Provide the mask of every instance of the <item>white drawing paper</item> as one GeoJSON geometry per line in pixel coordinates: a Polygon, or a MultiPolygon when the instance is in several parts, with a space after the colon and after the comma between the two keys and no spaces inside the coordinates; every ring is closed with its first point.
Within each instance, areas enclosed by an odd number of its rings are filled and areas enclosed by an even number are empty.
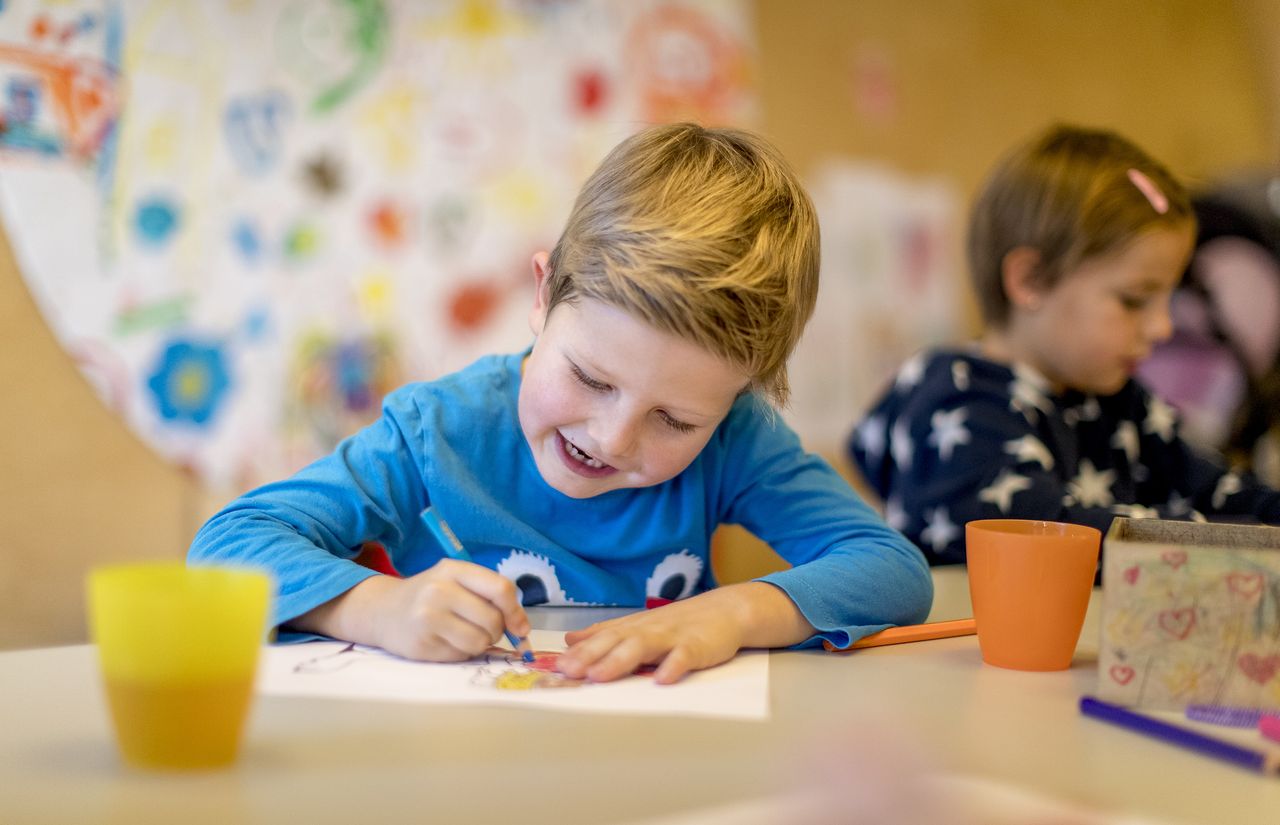
{"type": "MultiPolygon", "coordinates": [[[[724,665],[690,674],[675,685],[658,685],[647,674],[639,674],[610,683],[516,689],[500,687],[500,681],[512,686],[539,680],[537,672],[522,663],[509,647],[463,663],[431,663],[408,660],[375,648],[333,640],[265,648],[258,672],[257,692],[267,695],[433,703],[523,705],[591,713],[698,716],[764,721],[769,716],[767,651],[743,651],[724,665]]],[[[564,632],[534,630],[529,638],[535,651],[551,653],[565,650],[564,632]]]]}

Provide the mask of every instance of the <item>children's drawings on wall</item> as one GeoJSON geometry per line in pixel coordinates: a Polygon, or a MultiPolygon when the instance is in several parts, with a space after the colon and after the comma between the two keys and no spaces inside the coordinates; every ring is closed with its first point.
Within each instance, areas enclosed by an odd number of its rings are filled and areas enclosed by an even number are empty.
{"type": "Polygon", "coordinates": [[[959,309],[964,288],[959,261],[960,215],[959,194],[940,182],[910,180],[882,167],[833,160],[818,169],[809,184],[822,230],[822,276],[817,308],[790,364],[794,398],[788,417],[814,449],[840,450],[849,435],[852,423],[902,363],[924,346],[954,339],[962,333],[963,314],[959,309]]]}
{"type": "Polygon", "coordinates": [[[377,415],[382,394],[406,380],[435,378],[486,353],[527,345],[531,253],[553,246],[582,179],[616,141],[649,122],[689,117],[708,124],[753,125],[757,112],[749,70],[752,52],[748,6],[743,0],[500,2],[496,0],[288,0],[260,3],[189,0],[8,0],[0,5],[0,217],[31,291],[54,332],[110,406],[151,446],[208,483],[242,488],[292,472],[377,415]]]}
{"type": "Polygon", "coordinates": [[[23,153],[66,158],[82,162],[93,161],[104,148],[118,113],[119,17],[100,7],[57,13],[36,9],[34,14],[23,15],[15,8],[0,7],[0,26],[22,25],[13,38],[0,36],[0,153],[23,153]]]}
{"type": "Polygon", "coordinates": [[[715,668],[693,673],[675,685],[656,685],[649,667],[630,677],[604,684],[565,677],[556,669],[556,659],[565,648],[564,633],[534,629],[529,638],[536,652],[534,662],[526,663],[511,649],[498,646],[471,660],[455,663],[431,663],[406,660],[372,647],[333,641],[267,647],[259,670],[258,691],[265,694],[429,703],[530,705],[585,712],[684,715],[764,720],[768,715],[768,654],[764,651],[740,652],[733,660],[715,668]]]}

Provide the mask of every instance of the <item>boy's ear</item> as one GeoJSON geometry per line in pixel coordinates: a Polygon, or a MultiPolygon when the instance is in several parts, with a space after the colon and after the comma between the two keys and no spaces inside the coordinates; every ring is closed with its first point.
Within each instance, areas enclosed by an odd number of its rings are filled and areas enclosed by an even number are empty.
{"type": "Polygon", "coordinates": [[[549,288],[548,278],[549,272],[549,254],[545,251],[539,251],[534,253],[531,260],[531,266],[535,284],[535,291],[534,302],[529,315],[530,327],[535,336],[540,334],[545,323],[548,310],[549,288]]]}
{"type": "Polygon", "coordinates": [[[1043,287],[1039,278],[1040,254],[1037,249],[1027,246],[1018,246],[1006,253],[1001,263],[1002,281],[1005,293],[1013,307],[1026,310],[1034,310],[1039,308],[1043,295],[1043,287]]]}

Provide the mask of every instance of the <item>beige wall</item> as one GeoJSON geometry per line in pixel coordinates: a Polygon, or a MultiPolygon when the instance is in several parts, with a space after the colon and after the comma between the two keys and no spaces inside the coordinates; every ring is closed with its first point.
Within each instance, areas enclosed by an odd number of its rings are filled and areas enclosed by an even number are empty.
{"type": "Polygon", "coordinates": [[[1011,143],[1058,119],[1118,129],[1195,183],[1245,166],[1276,161],[1280,13],[1271,0],[1036,0],[933,0],[899,3],[862,0],[759,0],[755,11],[761,49],[759,85],[764,98],[764,127],[802,169],[829,153],[881,159],[909,173],[948,176],[966,193],[974,188],[994,159],[1011,143]],[[857,65],[883,64],[896,104],[887,118],[859,114],[854,88],[857,65]]]}
{"type": "MultiPolygon", "coordinates": [[[[966,0],[941,1],[759,0],[756,5],[764,128],[804,171],[831,153],[879,159],[910,173],[946,177],[967,194],[1002,148],[1056,118],[1114,127],[1128,134],[1194,182],[1248,166],[1275,163],[1280,124],[1279,16],[1272,1],[1082,0],[1077,2],[966,0]],[[855,90],[858,65],[878,66],[890,106],[860,113],[855,90]]],[[[0,234],[0,385],[5,391],[0,417],[0,649],[83,640],[83,572],[96,560],[180,555],[215,499],[151,453],[106,409],[44,326],[0,234]]],[[[762,553],[727,554],[722,543],[717,566],[731,580],[767,567],[774,562],[762,553]]]]}
{"type": "Polygon", "coordinates": [[[45,325],[19,275],[7,239],[0,234],[0,384],[5,396],[0,403],[0,649],[82,640],[85,635],[82,590],[84,573],[90,562],[180,555],[189,542],[195,486],[144,446],[99,399],[45,325]]]}

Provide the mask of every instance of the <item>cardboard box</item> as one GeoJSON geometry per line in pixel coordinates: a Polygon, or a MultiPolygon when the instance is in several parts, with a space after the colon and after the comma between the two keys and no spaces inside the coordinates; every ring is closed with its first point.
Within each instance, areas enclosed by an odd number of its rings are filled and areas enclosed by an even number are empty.
{"type": "Polygon", "coordinates": [[[1280,709],[1280,529],[1273,527],[1116,518],[1105,538],[1098,694],[1106,700],[1127,705],[1164,709],[1183,709],[1190,703],[1280,709]]]}

